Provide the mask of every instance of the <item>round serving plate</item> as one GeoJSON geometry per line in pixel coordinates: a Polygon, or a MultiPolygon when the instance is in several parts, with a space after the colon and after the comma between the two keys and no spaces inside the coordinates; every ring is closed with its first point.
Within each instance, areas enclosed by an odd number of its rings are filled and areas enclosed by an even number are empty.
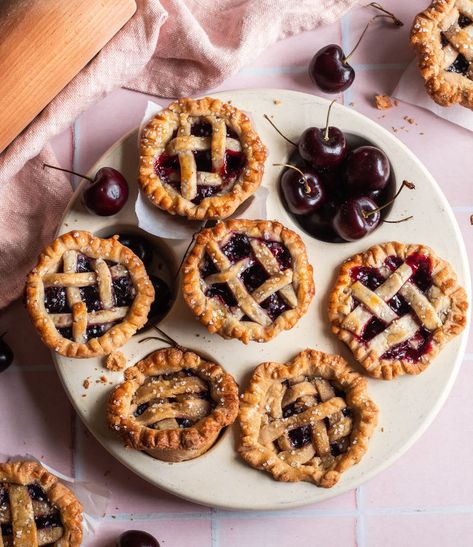
{"type": "MultiPolygon", "coordinates": [[[[385,129],[353,110],[337,104],[332,110],[331,124],[354,135],[368,140],[385,151],[390,160],[398,186],[404,178],[416,183],[416,190],[403,192],[389,213],[392,220],[414,214],[413,220],[398,224],[383,224],[369,236],[358,242],[335,244],[321,242],[302,232],[283,208],[277,189],[280,168],[272,165],[286,159],[292,150],[291,145],[281,138],[262,116],[267,113],[289,138],[296,139],[307,126],[324,126],[329,102],[319,97],[287,90],[257,89],[214,94],[224,101],[231,100],[234,105],[250,114],[257,130],[269,151],[263,183],[269,190],[267,205],[269,219],[277,219],[303,236],[314,271],[316,294],[307,313],[292,330],[284,332],[266,344],[251,343],[247,345],[208,334],[184,303],[178,285],[174,306],[158,326],[182,345],[205,354],[222,365],[236,378],[241,390],[245,389],[253,369],[263,361],[287,362],[306,347],[342,355],[355,366],[351,353],[330,331],[326,312],[329,294],[340,264],[348,257],[378,243],[394,240],[407,243],[422,243],[433,247],[439,255],[452,263],[462,283],[470,296],[470,277],[466,251],[456,222],[448,204],[436,182],[412,152],[385,129]]],[[[308,483],[282,483],[273,480],[269,474],[250,468],[237,454],[238,424],[228,428],[213,448],[197,459],[173,464],[162,462],[138,451],[124,448],[118,437],[108,429],[105,420],[105,404],[114,386],[123,380],[123,373],[105,370],[102,358],[86,359],[70,359],[54,354],[57,369],[66,390],[81,419],[100,442],[112,455],[144,479],[165,490],[194,502],[221,508],[243,510],[271,510],[295,507],[328,499],[354,488],[383,470],[401,456],[427,428],[447,398],[461,363],[467,339],[468,328],[445,348],[426,371],[419,376],[403,377],[390,381],[368,379],[369,394],[380,408],[379,422],[363,460],[344,474],[339,484],[331,489],[320,488],[308,483]],[[85,379],[89,379],[89,389],[83,387],[85,379]]],[[[59,233],[81,228],[101,236],[138,228],[134,205],[137,191],[137,129],[114,144],[90,171],[93,175],[100,166],[112,166],[124,174],[130,185],[130,197],[124,209],[113,217],[99,217],[86,212],[80,202],[78,188],[64,217],[59,233]]],[[[130,366],[163,344],[156,340],[141,341],[155,332],[149,329],[134,336],[122,349],[130,366]]],[[[172,278],[189,242],[152,238],[159,246],[172,278]]]]}

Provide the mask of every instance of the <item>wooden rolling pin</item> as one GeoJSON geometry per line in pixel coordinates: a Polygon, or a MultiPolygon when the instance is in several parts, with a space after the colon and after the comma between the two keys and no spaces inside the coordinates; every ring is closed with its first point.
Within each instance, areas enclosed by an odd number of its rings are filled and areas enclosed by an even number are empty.
{"type": "Polygon", "coordinates": [[[135,0],[0,0],[0,153],[100,50],[132,16],[136,9],[135,0]]]}

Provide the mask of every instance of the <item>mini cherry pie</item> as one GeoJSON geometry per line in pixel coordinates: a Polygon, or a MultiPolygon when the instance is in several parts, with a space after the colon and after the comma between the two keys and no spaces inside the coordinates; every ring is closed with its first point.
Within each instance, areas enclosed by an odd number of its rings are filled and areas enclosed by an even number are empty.
{"type": "Polygon", "coordinates": [[[35,267],[27,277],[25,293],[28,312],[44,343],[56,352],[69,357],[90,357],[107,354],[126,343],[133,334],[146,323],[148,313],[154,298],[154,290],[141,261],[130,249],[120,244],[117,238],[101,239],[85,231],[73,231],[59,237],[43,250],[35,267]]]}
{"type": "Polygon", "coordinates": [[[140,168],[139,181],[142,189],[154,205],[171,213],[196,220],[225,218],[231,215],[239,205],[255,192],[261,183],[267,151],[254,130],[248,117],[232,105],[212,98],[205,98],[197,100],[182,98],[157,114],[143,130],[140,145],[140,168]]]}
{"type": "Polygon", "coordinates": [[[417,374],[423,371],[446,343],[462,331],[466,323],[467,301],[465,290],[458,285],[455,274],[450,265],[439,257],[429,247],[392,242],[375,246],[347,260],[342,266],[330,299],[329,312],[333,332],[350,347],[355,357],[372,377],[391,379],[400,374],[417,374]]]}
{"type": "Polygon", "coordinates": [[[435,0],[428,8],[417,16],[414,22],[411,33],[411,42],[419,55],[419,65],[428,92],[435,101],[444,107],[457,103],[473,110],[473,0],[435,0]]]}
{"type": "Polygon", "coordinates": [[[217,439],[223,428],[233,423],[238,415],[238,387],[234,379],[220,366],[205,360],[193,352],[178,348],[169,348],[156,351],[125,371],[125,381],[116,388],[110,397],[107,410],[107,418],[110,428],[119,433],[128,447],[144,451],[158,459],[171,462],[177,462],[195,458],[208,451],[217,439]]]}
{"type": "Polygon", "coordinates": [[[289,482],[308,481],[325,488],[330,488],[336,484],[345,470],[359,462],[367,449],[369,439],[376,425],[378,410],[366,393],[366,380],[351,369],[341,357],[307,349],[299,354],[292,362],[285,364],[269,362],[259,365],[255,370],[249,385],[242,398],[240,409],[241,435],[239,453],[251,466],[271,473],[276,480],[289,482]]]}
{"type": "Polygon", "coordinates": [[[40,546],[79,547],[82,541],[82,506],[69,489],[58,481],[58,479],[38,463],[31,461],[0,464],[0,547],[36,547],[40,546]]]}
{"type": "Polygon", "coordinates": [[[231,220],[201,231],[188,255],[183,267],[183,296],[190,308],[210,332],[216,332],[225,338],[236,338],[246,343],[251,340],[265,343],[282,330],[292,328],[307,309],[315,292],[311,265],[308,261],[305,247],[299,235],[277,222],[267,221],[231,220]]]}

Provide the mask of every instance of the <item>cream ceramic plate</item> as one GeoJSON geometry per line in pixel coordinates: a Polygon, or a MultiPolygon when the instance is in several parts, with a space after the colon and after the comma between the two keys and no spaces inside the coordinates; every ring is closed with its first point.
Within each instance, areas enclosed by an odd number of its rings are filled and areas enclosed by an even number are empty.
{"type": "MultiPolygon", "coordinates": [[[[376,243],[392,240],[428,244],[453,265],[470,295],[470,277],[466,253],[457,224],[446,200],[433,178],[415,156],[398,140],[374,122],[351,109],[338,105],[333,108],[331,123],[347,132],[364,137],[385,151],[391,162],[397,182],[407,179],[415,182],[417,190],[403,192],[393,208],[391,219],[414,214],[414,220],[399,224],[383,224],[368,237],[356,243],[330,244],[315,240],[300,231],[282,206],[277,191],[279,169],[271,165],[287,158],[291,148],[262,117],[264,113],[274,116],[274,120],[289,138],[296,139],[307,126],[324,126],[328,102],[318,97],[291,91],[257,89],[215,94],[222,100],[232,100],[236,106],[252,115],[256,128],[269,151],[264,182],[270,189],[267,218],[277,219],[303,235],[314,270],[317,293],[308,312],[295,327],[265,344],[250,343],[247,347],[238,341],[224,340],[217,335],[210,335],[194,318],[178,293],[174,307],[159,326],[181,344],[207,354],[224,366],[244,389],[254,366],[266,360],[285,362],[307,347],[342,355],[350,361],[351,355],[329,330],[326,311],[328,295],[339,265],[344,259],[376,243]]],[[[238,427],[232,426],[208,453],[192,461],[174,464],[161,462],[139,452],[125,449],[115,435],[108,431],[104,417],[105,404],[113,386],[122,380],[122,373],[112,373],[103,368],[101,359],[76,360],[55,356],[57,368],[65,388],[84,423],[111,454],[140,476],[159,487],[194,502],[222,508],[252,510],[289,508],[324,500],[356,487],[384,469],[404,453],[425,430],[444,403],[459,369],[467,340],[467,330],[447,346],[426,372],[417,377],[402,377],[392,382],[369,379],[369,393],[381,409],[379,423],[363,461],[345,473],[339,484],[328,490],[305,483],[292,484],[275,482],[268,474],[249,467],[238,456],[236,450],[238,427]],[[90,378],[89,390],[82,387],[85,378],[90,378]],[[108,378],[107,384],[99,380],[102,375],[108,378]]],[[[134,206],[137,189],[137,131],[116,143],[92,169],[93,174],[100,166],[112,166],[121,171],[130,183],[131,195],[125,208],[114,217],[99,217],[85,213],[76,192],[59,231],[84,229],[99,235],[108,235],[136,225],[134,206]]],[[[135,336],[123,349],[130,365],[164,344],[157,341],[137,342],[153,332],[148,331],[135,336]]],[[[168,264],[178,264],[188,242],[162,241],[161,248],[168,253],[168,264]]]]}

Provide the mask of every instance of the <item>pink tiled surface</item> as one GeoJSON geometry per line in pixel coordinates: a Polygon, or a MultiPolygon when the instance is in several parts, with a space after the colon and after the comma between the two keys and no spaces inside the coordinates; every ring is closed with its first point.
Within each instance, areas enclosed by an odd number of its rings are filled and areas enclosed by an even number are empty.
{"type": "MultiPolygon", "coordinates": [[[[16,353],[16,363],[0,377],[0,427],[1,451],[13,454],[30,452],[65,473],[108,486],[112,493],[109,509],[95,539],[88,544],[99,547],[112,546],[118,533],[129,528],[145,529],[157,536],[162,546],[175,547],[291,546],[299,544],[305,545],[391,547],[411,545],[440,547],[473,545],[473,429],[471,397],[473,390],[473,343],[470,339],[464,364],[446,405],[423,437],[388,470],[356,490],[321,504],[282,513],[246,513],[217,511],[191,504],[152,487],[119,464],[88,434],[75,415],[60,385],[48,354],[35,335],[20,303],[16,303],[0,315],[0,333],[8,329],[8,338],[16,353]]],[[[396,134],[425,164],[440,184],[454,210],[469,251],[473,249],[473,228],[468,224],[473,208],[471,134],[410,105],[401,104],[390,111],[380,112],[371,106],[374,92],[389,93],[412,56],[407,41],[408,28],[414,14],[426,5],[422,0],[384,1],[407,25],[396,31],[382,22],[375,23],[353,60],[357,71],[356,83],[340,99],[396,134]],[[405,122],[404,115],[416,119],[415,126],[405,122]]],[[[337,24],[280,42],[238,74],[228,79],[218,90],[254,87],[287,88],[317,94],[306,74],[306,67],[315,50],[328,43],[337,42],[350,49],[369,16],[366,8],[353,11],[337,24]]],[[[53,145],[63,166],[85,172],[115,140],[137,125],[148,97],[125,90],[117,90],[85,112],[70,129],[54,139],[53,145]]]]}

